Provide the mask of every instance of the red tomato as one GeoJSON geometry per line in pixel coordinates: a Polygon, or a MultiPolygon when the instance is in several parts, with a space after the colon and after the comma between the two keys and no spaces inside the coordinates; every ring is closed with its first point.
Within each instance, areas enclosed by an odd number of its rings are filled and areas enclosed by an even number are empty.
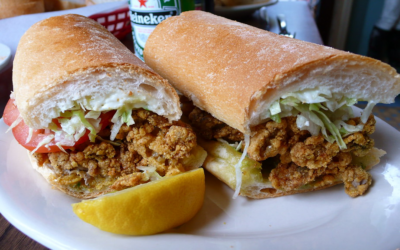
{"type": "MultiPolygon", "coordinates": [[[[18,142],[24,147],[30,151],[33,151],[42,140],[46,137],[55,133],[53,132],[46,134],[44,129],[35,129],[32,134],[31,140],[27,144],[26,141],[29,135],[29,127],[22,120],[17,126],[12,129],[14,136],[18,142]]],[[[3,118],[6,124],[10,126],[19,116],[19,112],[16,106],[14,104],[10,98],[5,109],[3,118]]],[[[39,148],[36,152],[41,153],[45,153],[61,151],[58,146],[55,145],[54,141],[51,141],[47,146],[43,146],[39,148]]],[[[105,113],[100,116],[101,120],[100,124],[102,125],[101,129],[104,129],[109,123],[115,112],[114,110],[109,112],[105,113]]],[[[78,145],[87,141],[88,139],[89,130],[87,130],[84,136],[83,136],[76,142],[74,146],[78,145]]],[[[71,148],[71,146],[61,146],[65,149],[71,148]]],[[[58,125],[58,120],[54,122],[58,125]]]]}
{"type": "MultiPolygon", "coordinates": [[[[26,144],[26,139],[28,138],[29,132],[29,128],[22,120],[17,126],[12,129],[14,137],[18,142],[20,144],[24,147],[30,151],[33,151],[42,140],[46,137],[52,134],[54,135],[54,132],[49,132],[51,133],[45,134],[45,129],[37,129],[33,130],[32,136],[30,141],[26,144]]],[[[58,146],[52,140],[47,146],[43,146],[34,152],[41,153],[45,153],[61,151],[58,146]]],[[[88,140],[89,131],[87,130],[84,136],[81,137],[74,145],[78,145],[88,140]]],[[[71,146],[61,146],[65,149],[71,148],[71,146]]]]}
{"type": "Polygon", "coordinates": [[[19,112],[17,108],[14,104],[14,100],[13,99],[9,99],[9,101],[8,101],[4,111],[3,118],[4,122],[9,126],[17,119],[20,113],[19,112]]]}

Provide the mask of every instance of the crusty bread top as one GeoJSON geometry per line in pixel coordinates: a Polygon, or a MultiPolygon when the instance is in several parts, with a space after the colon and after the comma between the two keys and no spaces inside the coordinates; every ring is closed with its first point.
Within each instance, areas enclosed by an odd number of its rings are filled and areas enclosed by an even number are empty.
{"type": "Polygon", "coordinates": [[[144,53],[145,62],[162,76],[169,80],[172,85],[192,100],[194,104],[210,113],[218,119],[245,133],[250,133],[250,127],[260,122],[260,113],[284,93],[326,85],[331,91],[343,93],[350,97],[387,103],[393,101],[395,96],[400,92],[400,77],[392,67],[377,60],[282,36],[204,12],[198,11],[183,12],[180,16],[169,18],[157,26],[147,41],[144,53]]]}
{"type": "Polygon", "coordinates": [[[153,101],[153,111],[172,120],[180,119],[181,113],[178,97],[174,89],[164,79],[154,72],[132,53],[116,38],[101,25],[89,18],[77,15],[69,14],[46,19],[35,24],[23,35],[18,46],[14,62],[13,77],[14,90],[17,106],[26,124],[32,128],[45,128],[52,119],[58,117],[60,110],[59,105],[69,106],[69,102],[87,97],[96,98],[116,90],[124,93],[145,96],[147,101],[153,101]]]}

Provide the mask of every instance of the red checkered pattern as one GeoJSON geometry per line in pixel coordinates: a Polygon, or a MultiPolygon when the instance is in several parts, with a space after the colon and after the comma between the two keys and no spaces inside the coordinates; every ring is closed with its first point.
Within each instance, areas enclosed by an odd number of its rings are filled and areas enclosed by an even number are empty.
{"type": "Polygon", "coordinates": [[[105,27],[113,34],[119,39],[120,39],[124,38],[127,34],[131,32],[131,26],[130,21],[129,8],[127,7],[125,8],[121,8],[109,13],[102,13],[89,16],[89,18],[93,19],[101,24],[105,27]]]}

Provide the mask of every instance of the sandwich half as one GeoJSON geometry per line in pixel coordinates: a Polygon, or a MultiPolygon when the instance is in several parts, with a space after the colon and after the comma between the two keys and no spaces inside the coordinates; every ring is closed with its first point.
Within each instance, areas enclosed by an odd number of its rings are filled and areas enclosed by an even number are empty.
{"type": "Polygon", "coordinates": [[[239,194],[253,198],[266,198],[311,191],[325,188],[344,182],[346,193],[352,197],[364,194],[372,182],[371,175],[367,172],[385,152],[374,147],[374,142],[370,135],[375,131],[375,120],[371,112],[377,102],[390,103],[400,91],[400,76],[389,65],[373,59],[278,35],[204,12],[192,11],[166,20],[158,25],[147,41],[144,53],[145,62],[191,101],[185,109],[190,122],[202,139],[201,145],[209,152],[204,167],[239,194]],[[352,105],[361,100],[369,102],[362,115],[354,115],[352,105]]]}
{"type": "Polygon", "coordinates": [[[93,198],[105,193],[116,191],[187,171],[201,166],[207,153],[196,144],[196,135],[190,126],[180,121],[181,111],[178,95],[168,82],[154,72],[132,53],[124,45],[102,26],[89,18],[77,15],[64,15],[49,18],[35,24],[23,35],[18,46],[14,62],[13,77],[14,91],[4,113],[4,121],[9,124],[17,141],[29,151],[32,166],[37,169],[52,186],[72,196],[80,198],[93,198]]]}

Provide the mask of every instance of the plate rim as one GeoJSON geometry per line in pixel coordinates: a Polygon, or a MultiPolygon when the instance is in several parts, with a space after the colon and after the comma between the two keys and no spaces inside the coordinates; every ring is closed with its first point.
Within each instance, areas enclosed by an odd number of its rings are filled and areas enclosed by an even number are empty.
{"type": "Polygon", "coordinates": [[[268,6],[273,5],[279,2],[279,0],[270,0],[267,2],[252,4],[245,5],[229,6],[215,6],[214,8],[215,14],[217,14],[221,12],[235,12],[246,11],[263,7],[264,6],[268,6]]]}
{"type": "MultiPolygon", "coordinates": [[[[87,242],[79,241],[69,245],[65,245],[63,240],[58,239],[58,240],[51,238],[43,232],[36,230],[23,222],[20,217],[13,217],[11,212],[7,209],[5,207],[13,209],[11,205],[7,203],[0,202],[0,211],[7,220],[19,230],[41,244],[52,249],[66,249],[88,246],[87,242]]],[[[184,234],[180,233],[174,234],[165,233],[146,237],[132,237],[132,242],[140,245],[144,242],[147,242],[150,238],[158,243],[150,244],[146,247],[141,247],[144,249],[154,249],[155,246],[159,246],[168,241],[169,237],[180,237],[173,239],[177,240],[185,238],[194,242],[200,240],[204,242],[203,246],[207,246],[205,244],[216,246],[225,243],[225,244],[229,250],[229,246],[235,246],[240,247],[241,243],[240,242],[248,244],[251,239],[229,239],[225,237],[220,238],[218,237],[211,237],[203,235],[197,235],[189,233],[184,234]],[[205,238],[210,239],[206,242],[205,238]]],[[[8,142],[0,145],[0,149],[9,145],[12,139],[12,135],[8,134],[9,138],[0,137],[2,142],[8,142]]],[[[261,241],[268,242],[272,239],[277,239],[282,238],[279,236],[266,237],[253,239],[257,242],[261,241]]],[[[377,123],[379,122],[381,126],[387,126],[391,128],[390,130],[400,132],[379,118],[377,116],[377,123]]],[[[184,247],[188,245],[188,243],[180,243],[181,245],[174,248],[175,249],[185,249],[184,247]]],[[[6,200],[2,191],[0,194],[0,200],[2,201],[6,200]]],[[[0,126],[5,126],[3,119],[0,119],[0,126]]],[[[7,165],[7,161],[1,161],[0,165],[7,165]]],[[[205,249],[198,246],[192,249],[205,249]]],[[[362,201],[363,197],[359,197],[360,199],[354,201],[362,201]]],[[[297,235],[292,233],[288,236],[295,236],[297,235]]],[[[102,236],[101,231],[100,230],[98,236],[102,236]]],[[[385,131],[381,130],[381,133],[388,133],[385,131]]],[[[309,230],[314,230],[319,228],[312,228],[309,230]]],[[[397,138],[400,134],[396,134],[397,138]]],[[[287,236],[282,236],[283,238],[287,236]]],[[[117,237],[120,238],[124,237],[117,237]]]]}

